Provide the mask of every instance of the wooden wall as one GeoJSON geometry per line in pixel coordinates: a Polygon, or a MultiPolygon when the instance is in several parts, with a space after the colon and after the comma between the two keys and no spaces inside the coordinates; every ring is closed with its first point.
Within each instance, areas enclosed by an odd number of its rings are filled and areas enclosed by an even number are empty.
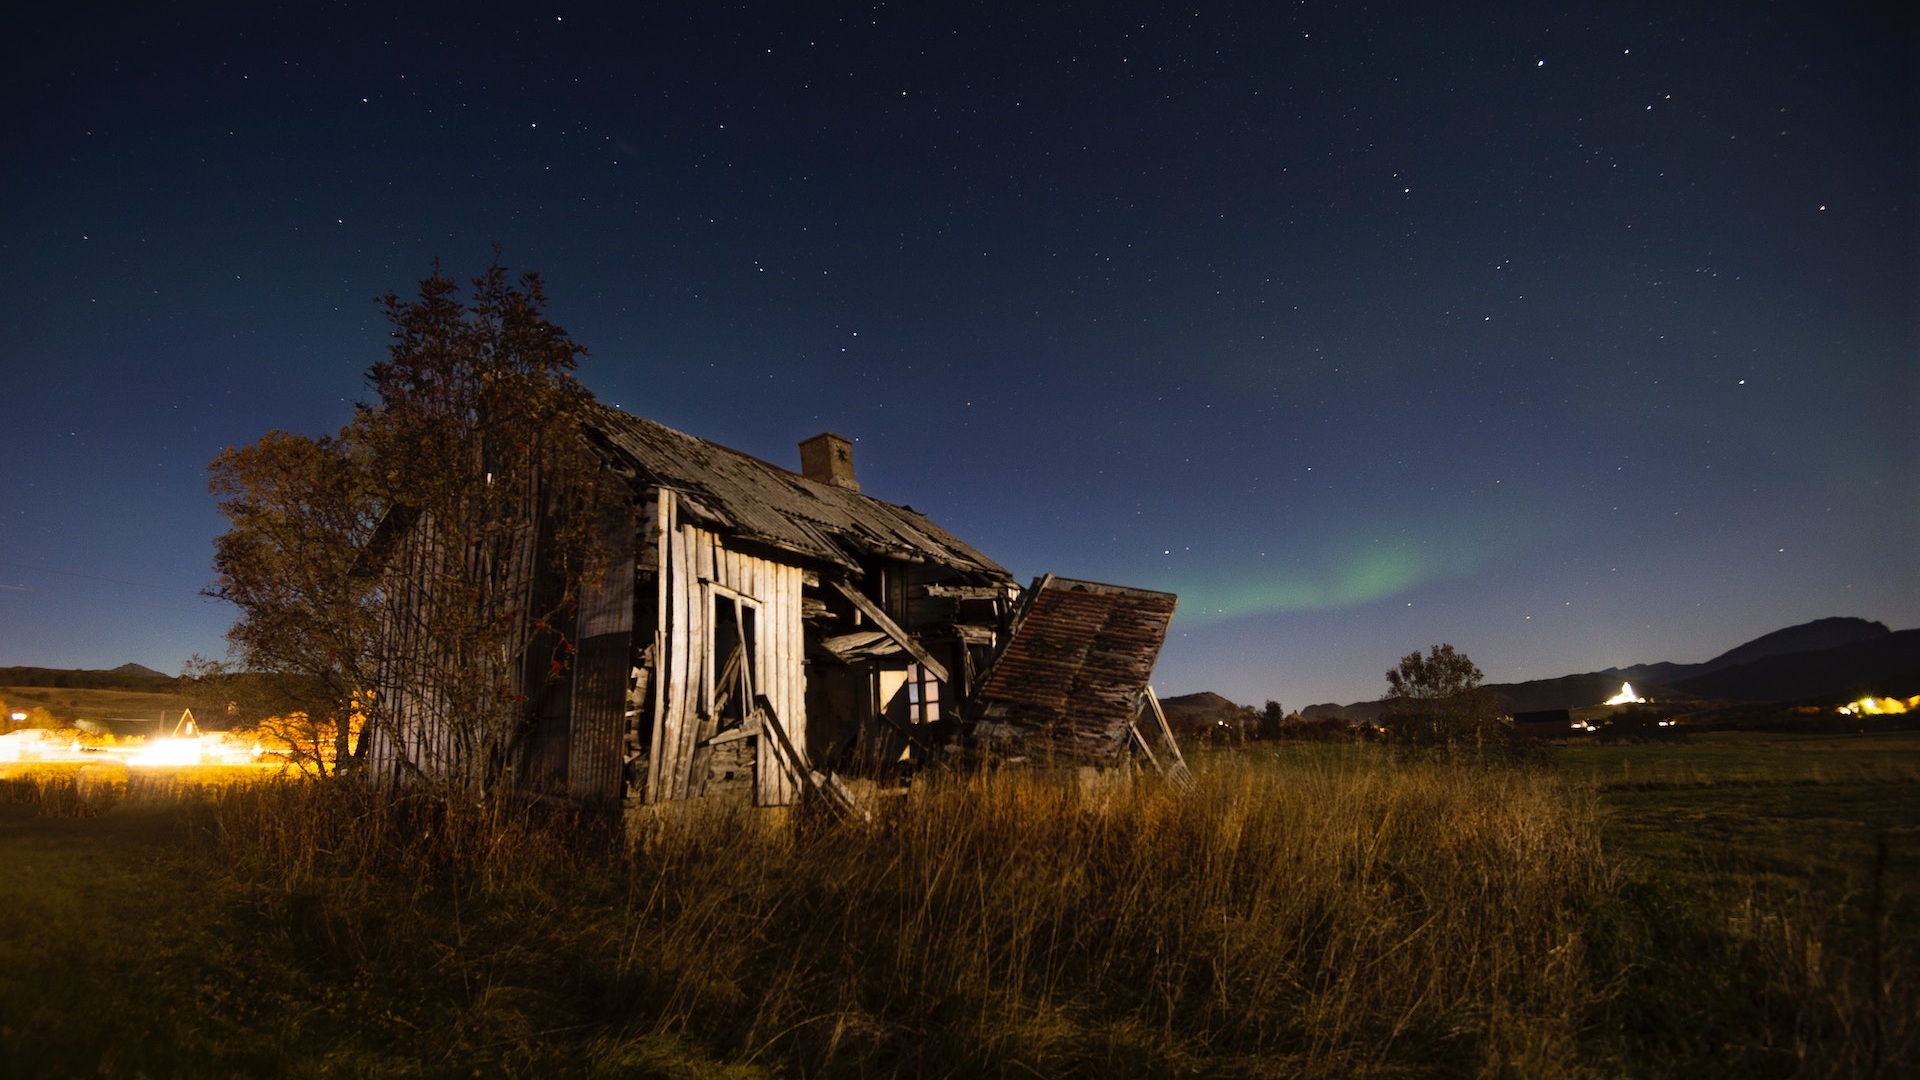
{"type": "MultiPolygon", "coordinates": [[[[526,597],[532,587],[538,544],[532,525],[502,531],[493,546],[475,552],[451,550],[428,514],[410,525],[382,575],[382,669],[377,676],[377,702],[369,718],[367,761],[371,781],[377,785],[408,782],[417,774],[458,785],[477,786],[487,765],[472,752],[476,733],[462,729],[461,702],[472,700],[471,688],[453,685],[465,657],[453,655],[448,626],[458,626],[463,616],[443,610],[453,583],[488,582],[504,597],[526,597]]],[[[527,646],[527,620],[521,620],[506,648],[516,654],[527,646]]]]}
{"type": "MultiPolygon", "coordinates": [[[[756,692],[769,700],[791,746],[806,748],[804,645],[801,614],[802,574],[800,567],[740,549],[721,535],[679,518],[672,491],[661,491],[657,504],[659,545],[660,639],[665,646],[656,677],[656,723],[647,789],[648,802],[697,798],[705,779],[697,744],[712,733],[709,712],[717,666],[724,658],[724,649],[715,649],[716,603],[739,602],[754,609],[754,668],[756,692]]],[[[785,805],[797,802],[802,784],[771,737],[755,738],[755,802],[760,805],[785,805]]]]}
{"type": "Polygon", "coordinates": [[[623,505],[605,524],[605,540],[609,551],[608,564],[597,580],[581,583],[569,724],[568,795],[579,802],[602,803],[618,800],[622,794],[624,757],[625,693],[631,665],[634,606],[635,573],[633,512],[623,505]]]}
{"type": "MultiPolygon", "coordinates": [[[[713,734],[714,667],[726,654],[715,648],[716,603],[752,609],[754,691],[768,700],[790,746],[803,756],[807,747],[806,675],[802,615],[802,568],[679,517],[674,492],[664,489],[641,509],[650,520],[616,522],[609,540],[614,556],[603,580],[583,584],[571,684],[555,706],[567,720],[554,749],[564,753],[565,795],[585,803],[616,798],[621,794],[625,693],[636,633],[659,642],[652,677],[654,726],[645,797],[651,802],[698,797],[706,781],[701,741],[713,734]],[[658,626],[634,626],[634,588],[656,588],[658,626]],[[635,524],[642,543],[653,542],[637,561],[659,567],[646,578],[635,574],[635,524]]],[[[449,556],[438,548],[431,528],[421,527],[403,547],[382,586],[388,589],[388,669],[381,681],[383,723],[370,740],[370,765],[378,783],[417,770],[447,780],[479,766],[447,715],[449,697],[435,685],[434,672],[445,670],[430,616],[432,590],[422,586],[449,556]]],[[[755,804],[786,805],[798,801],[804,781],[772,737],[754,737],[755,804]]],[[[514,596],[530,588],[536,546],[531,536],[509,548],[503,583],[514,596]]]]}

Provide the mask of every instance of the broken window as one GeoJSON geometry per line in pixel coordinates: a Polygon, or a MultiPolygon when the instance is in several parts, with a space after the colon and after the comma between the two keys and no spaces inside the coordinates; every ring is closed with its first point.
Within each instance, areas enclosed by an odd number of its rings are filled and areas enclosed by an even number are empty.
{"type": "Polygon", "coordinates": [[[741,725],[751,713],[758,680],[754,669],[758,605],[729,591],[710,586],[712,593],[711,647],[707,652],[702,711],[718,721],[719,730],[741,725]]]}

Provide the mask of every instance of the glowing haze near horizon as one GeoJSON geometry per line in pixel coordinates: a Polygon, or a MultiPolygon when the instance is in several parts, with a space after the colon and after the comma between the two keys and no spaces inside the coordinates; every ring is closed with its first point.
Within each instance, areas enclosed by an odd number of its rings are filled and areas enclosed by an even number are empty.
{"type": "Polygon", "coordinates": [[[1915,16],[1899,5],[1612,3],[1565,15],[1522,4],[1370,10],[1332,4],[981,6],[928,15],[909,5],[777,7],[343,4],[17,13],[5,49],[7,165],[1,187],[0,664],[177,669],[190,654],[220,655],[232,610],[199,596],[222,521],[204,487],[208,460],[273,428],[323,434],[343,423],[385,341],[375,295],[410,291],[435,260],[468,277],[491,257],[545,274],[553,317],[591,350],[580,377],[603,400],[778,463],[797,463],[796,441],[826,428],[852,436],[865,491],[922,510],[1026,578],[1046,571],[1180,592],[1182,605],[1155,680],[1163,696],[1210,689],[1249,704],[1376,698],[1398,656],[1445,640],[1502,682],[1660,659],[1696,662],[1777,627],[1838,614],[1920,626],[1916,164],[1915,16]]]}

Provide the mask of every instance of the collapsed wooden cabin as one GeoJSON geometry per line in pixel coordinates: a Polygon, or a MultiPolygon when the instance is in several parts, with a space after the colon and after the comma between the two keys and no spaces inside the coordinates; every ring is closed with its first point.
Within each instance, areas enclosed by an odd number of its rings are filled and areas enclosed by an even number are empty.
{"type": "MultiPolygon", "coordinates": [[[[860,493],[848,439],[827,432],[801,443],[799,474],[605,406],[594,405],[585,432],[609,474],[621,478],[631,499],[606,525],[606,543],[615,554],[604,574],[581,587],[571,663],[551,673],[517,665],[528,705],[512,746],[515,785],[580,804],[655,803],[716,796],[787,806],[811,790],[844,799],[847,778],[885,779],[957,751],[1063,764],[1118,766],[1136,751],[1177,779],[1186,771],[1147,684],[1174,609],[1174,595],[1049,577],[1022,591],[1007,570],[914,510],[860,493]]],[[[366,756],[376,783],[445,768],[461,753],[426,694],[397,682],[380,687],[388,722],[370,729],[366,756]]],[[[543,576],[531,567],[514,578],[533,589],[543,576]]],[[[395,653],[419,648],[396,631],[395,653]]],[[[408,560],[400,557],[386,573],[404,575],[408,560]]],[[[387,594],[405,598],[404,582],[393,582],[387,594]]]]}

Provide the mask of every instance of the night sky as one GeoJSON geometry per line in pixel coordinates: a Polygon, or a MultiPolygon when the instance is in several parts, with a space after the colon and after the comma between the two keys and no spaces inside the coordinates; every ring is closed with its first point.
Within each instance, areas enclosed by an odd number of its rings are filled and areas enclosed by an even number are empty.
{"type": "Polygon", "coordinates": [[[206,490],[206,463],[274,428],[321,435],[344,423],[386,341],[378,294],[411,291],[435,260],[465,278],[492,258],[545,275],[553,318],[590,350],[579,376],[601,400],[792,468],[798,440],[825,429],[851,436],[864,491],[923,511],[1027,579],[1044,571],[1179,592],[1181,606],[1154,682],[1163,696],[1211,689],[1252,705],[1377,698],[1397,657],[1445,640],[1502,682],[1653,660],[1698,661],[1783,625],[1840,614],[1920,626],[1920,156],[1915,15],[1910,4],[1611,2],[1569,12],[1516,5],[1191,4],[767,6],[586,4],[55,5],[11,16],[1,51],[5,167],[0,170],[0,664],[178,669],[191,653],[221,656],[233,609],[202,597],[222,520],[206,490]]]}

